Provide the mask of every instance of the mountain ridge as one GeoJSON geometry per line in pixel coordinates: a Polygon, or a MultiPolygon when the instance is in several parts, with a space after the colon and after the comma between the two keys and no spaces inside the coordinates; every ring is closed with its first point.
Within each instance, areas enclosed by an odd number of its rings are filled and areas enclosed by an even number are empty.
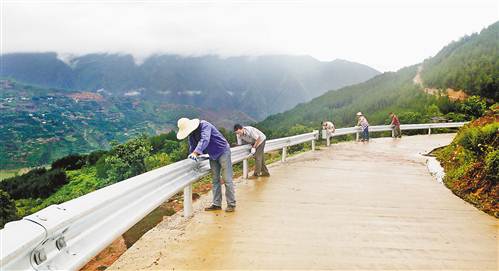
{"type": "Polygon", "coordinates": [[[153,55],[145,59],[138,66],[131,54],[96,53],[79,56],[63,62],[55,52],[46,53],[15,53],[2,55],[3,69],[1,77],[14,79],[21,82],[42,87],[90,91],[105,90],[114,95],[123,95],[139,89],[145,99],[167,100],[171,103],[185,104],[213,109],[220,108],[220,100],[226,101],[222,106],[226,109],[237,109],[248,114],[255,119],[262,119],[268,115],[286,110],[301,102],[307,101],[329,90],[361,82],[378,74],[376,70],[363,64],[342,60],[323,62],[306,55],[294,56],[285,55],[245,56],[223,58],[213,55],[190,57],[169,54],[153,55]]]}

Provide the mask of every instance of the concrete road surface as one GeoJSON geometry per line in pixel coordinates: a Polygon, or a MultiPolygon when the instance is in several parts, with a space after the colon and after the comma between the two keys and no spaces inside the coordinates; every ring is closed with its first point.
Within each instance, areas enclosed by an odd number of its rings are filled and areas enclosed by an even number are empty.
{"type": "Polygon", "coordinates": [[[237,187],[238,206],[235,213],[201,211],[201,207],[210,205],[210,195],[197,202],[198,210],[192,219],[186,221],[177,217],[163,222],[145,235],[109,269],[147,269],[162,270],[195,269],[246,269],[326,269],[455,270],[459,269],[498,270],[498,220],[478,210],[454,195],[443,185],[435,181],[429,174],[425,166],[425,158],[419,154],[449,143],[454,135],[405,136],[400,141],[389,138],[375,139],[368,144],[351,142],[338,144],[315,152],[308,152],[285,163],[270,167],[272,177],[240,182],[237,187]]]}

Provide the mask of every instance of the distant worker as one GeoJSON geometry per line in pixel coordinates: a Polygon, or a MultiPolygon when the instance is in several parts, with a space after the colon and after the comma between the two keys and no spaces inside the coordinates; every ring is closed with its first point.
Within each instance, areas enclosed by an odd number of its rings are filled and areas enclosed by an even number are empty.
{"type": "Polygon", "coordinates": [[[363,142],[368,142],[369,140],[369,132],[368,130],[369,124],[365,116],[360,112],[359,112],[355,115],[358,117],[358,121],[357,126],[360,126],[362,131],[361,134],[362,139],[360,140],[363,142]]]}
{"type": "Polygon", "coordinates": [[[231,159],[231,152],[229,144],[220,131],[213,125],[205,120],[181,118],[177,122],[179,130],[176,137],[180,140],[189,136],[189,158],[198,162],[198,156],[202,154],[209,154],[210,167],[212,172],[213,196],[213,201],[210,207],[205,208],[205,211],[210,211],[221,210],[222,202],[222,193],[220,180],[222,173],[224,177],[225,193],[227,204],[226,212],[235,212],[236,202],[233,181],[233,173],[231,159]]]}
{"type": "Polygon", "coordinates": [[[265,134],[258,129],[254,127],[250,126],[243,126],[239,124],[234,124],[234,131],[238,139],[238,143],[240,142],[244,144],[252,144],[251,153],[255,158],[255,170],[253,176],[258,177],[265,177],[270,176],[269,172],[265,164],[264,153],[266,138],[265,134]]]}
{"type": "Polygon", "coordinates": [[[335,127],[333,123],[330,121],[324,121],[320,124],[322,124],[322,129],[325,130],[326,130],[326,135],[329,139],[332,136],[335,131],[335,127]]]}
{"type": "Polygon", "coordinates": [[[390,112],[389,115],[391,118],[391,124],[390,124],[393,130],[393,137],[396,138],[401,138],[401,135],[400,122],[398,118],[394,113],[390,112]]]}

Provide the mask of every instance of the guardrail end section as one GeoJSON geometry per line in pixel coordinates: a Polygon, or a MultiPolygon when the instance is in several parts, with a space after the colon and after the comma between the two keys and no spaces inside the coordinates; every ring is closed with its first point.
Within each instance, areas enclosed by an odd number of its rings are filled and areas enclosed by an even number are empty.
{"type": "MultiPolygon", "coordinates": [[[[28,220],[19,220],[17,221],[10,222],[5,225],[4,229],[0,230],[1,247],[0,264],[0,270],[35,270],[33,264],[35,255],[34,251],[38,246],[46,237],[46,230],[40,225],[28,220]]],[[[40,260],[44,259],[42,254],[38,254],[40,260]]]]}

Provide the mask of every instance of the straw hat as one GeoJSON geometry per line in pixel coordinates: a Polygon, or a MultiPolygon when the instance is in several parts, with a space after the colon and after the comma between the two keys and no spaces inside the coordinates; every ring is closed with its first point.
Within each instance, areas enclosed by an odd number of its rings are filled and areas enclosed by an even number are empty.
{"type": "Polygon", "coordinates": [[[187,118],[180,118],[177,123],[179,130],[177,134],[177,139],[181,140],[185,138],[191,133],[198,128],[200,121],[199,119],[193,119],[191,120],[187,118]]]}
{"type": "Polygon", "coordinates": [[[357,116],[361,116],[364,115],[360,112],[357,112],[356,114],[357,116]]]}

